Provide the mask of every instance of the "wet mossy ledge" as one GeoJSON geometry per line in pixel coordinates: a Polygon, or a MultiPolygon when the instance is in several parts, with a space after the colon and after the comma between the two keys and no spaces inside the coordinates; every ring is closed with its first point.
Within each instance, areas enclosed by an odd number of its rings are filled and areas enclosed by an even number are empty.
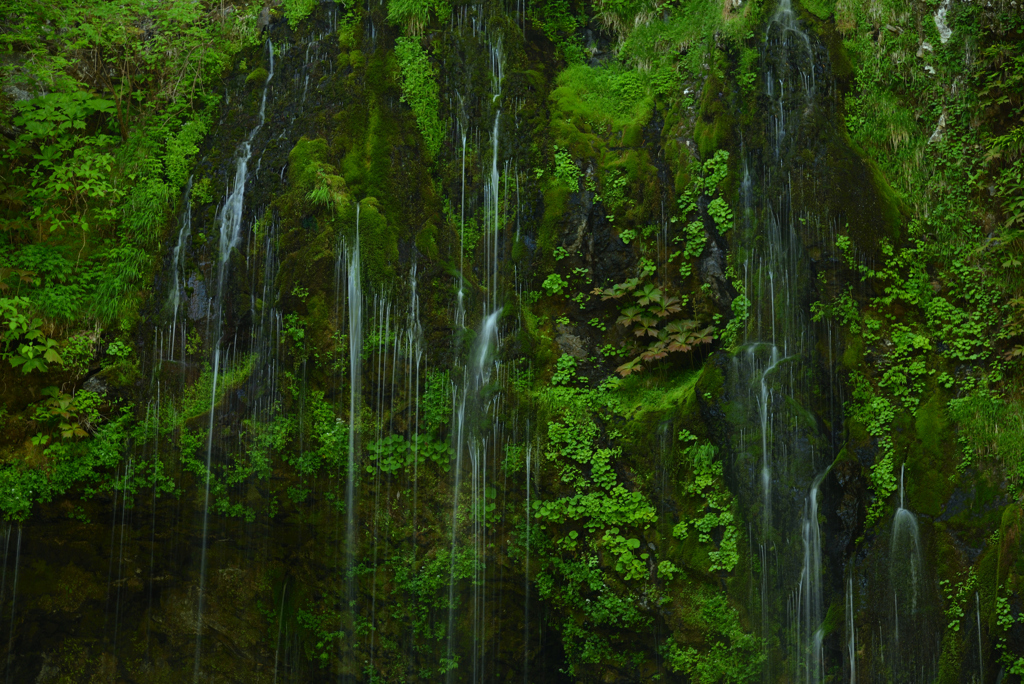
{"type": "MultiPolygon", "coordinates": [[[[3,238],[0,266],[5,337],[0,482],[4,543],[0,652],[8,681],[695,682],[873,681],[1016,682],[1024,673],[1021,316],[1011,174],[1022,162],[999,143],[1021,97],[1001,57],[1023,29],[1008,7],[788,0],[690,4],[355,4],[288,0],[208,9],[232,41],[203,87],[214,95],[145,162],[113,167],[121,175],[157,173],[164,193],[148,271],[128,260],[136,301],[121,320],[56,315],[55,301],[99,277],[63,266],[96,247],[92,236],[3,238]],[[10,363],[48,340],[59,357],[28,373],[10,363]]],[[[91,136],[107,126],[124,134],[74,144],[131,157],[139,139],[99,103],[78,129],[91,136]]],[[[146,213],[151,190],[116,209],[123,218],[146,213]]],[[[98,200],[83,197],[80,214],[102,218],[98,200]]],[[[10,116],[7,139],[30,130],[10,116]]],[[[3,220],[22,220],[12,199],[3,220]]]]}

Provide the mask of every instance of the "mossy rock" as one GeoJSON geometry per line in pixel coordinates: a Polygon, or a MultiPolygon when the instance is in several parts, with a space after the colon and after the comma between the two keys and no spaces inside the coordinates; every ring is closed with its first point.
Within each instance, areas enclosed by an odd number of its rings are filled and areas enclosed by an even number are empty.
{"type": "Polygon", "coordinates": [[[705,84],[700,103],[700,110],[694,130],[699,153],[705,159],[710,158],[716,150],[728,148],[732,133],[737,126],[727,95],[727,86],[717,77],[712,75],[705,84]]]}
{"type": "MultiPolygon", "coordinates": [[[[399,256],[398,243],[398,229],[390,224],[381,211],[380,203],[376,198],[368,197],[359,202],[358,234],[360,247],[361,267],[364,283],[374,286],[379,290],[391,285],[395,276],[395,267],[398,263],[399,256]]],[[[345,222],[351,221],[351,227],[353,238],[356,230],[355,209],[350,209],[350,213],[343,218],[345,222]]]]}
{"type": "Polygon", "coordinates": [[[258,67],[248,74],[246,78],[246,86],[250,87],[253,86],[262,86],[266,81],[269,74],[268,70],[262,67],[258,67]]]}

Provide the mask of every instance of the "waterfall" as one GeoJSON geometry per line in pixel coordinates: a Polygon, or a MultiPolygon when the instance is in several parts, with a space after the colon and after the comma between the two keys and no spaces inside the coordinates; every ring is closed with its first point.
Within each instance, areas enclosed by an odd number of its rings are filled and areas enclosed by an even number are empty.
{"type": "Polygon", "coordinates": [[[803,565],[796,600],[797,641],[800,647],[794,681],[809,684],[818,684],[824,678],[824,665],[822,655],[822,583],[821,538],[818,520],[818,509],[817,498],[820,485],[828,471],[828,468],[815,478],[807,497],[802,525],[802,537],[804,552],[803,565]]]}
{"type": "MultiPolygon", "coordinates": [[[[12,587],[11,610],[7,657],[5,668],[5,684],[10,683],[11,658],[13,651],[13,646],[15,626],[16,606],[18,583],[20,567],[20,560],[22,537],[22,527],[19,523],[16,544],[16,548],[13,583],[12,587]]],[[[5,542],[5,558],[4,573],[6,576],[6,568],[7,542],[5,542]]],[[[9,540],[10,526],[8,526],[7,533],[7,540],[9,540]]]]}
{"type": "Polygon", "coordinates": [[[272,42],[268,39],[269,69],[263,89],[258,122],[236,152],[236,167],[233,185],[217,217],[220,235],[216,299],[215,326],[211,397],[207,438],[206,459],[199,583],[196,614],[196,639],[193,678],[194,683],[199,681],[203,631],[203,605],[205,594],[208,536],[210,488],[217,394],[221,357],[221,336],[223,320],[223,290],[229,269],[231,253],[239,241],[243,212],[248,163],[251,157],[253,139],[264,123],[267,94],[274,72],[274,50],[272,42]]]}
{"type": "Polygon", "coordinates": [[[760,621],[766,660],[763,676],[769,681],[783,675],[816,684],[824,679],[822,622],[826,588],[823,584],[822,534],[818,521],[818,494],[838,447],[828,426],[841,425],[842,417],[834,401],[821,401],[822,386],[830,391],[817,339],[833,342],[812,322],[808,304],[814,297],[814,275],[807,246],[821,247],[828,222],[825,184],[807,186],[806,151],[817,153],[823,144],[814,110],[833,106],[828,85],[818,88],[815,72],[824,61],[825,48],[803,30],[789,0],[781,0],[766,28],[760,54],[762,75],[756,115],[758,128],[741,133],[738,198],[742,209],[736,218],[743,291],[751,306],[739,348],[728,366],[737,473],[745,473],[738,492],[753,512],[752,543],[759,556],[760,621]],[[763,147],[747,145],[748,140],[763,140],[763,147]]]}
{"type": "Polygon", "coordinates": [[[923,592],[923,556],[917,517],[905,507],[905,465],[900,470],[899,506],[893,518],[889,551],[889,570],[890,586],[893,599],[891,637],[892,668],[903,679],[916,681],[920,678],[923,665],[920,658],[928,656],[920,647],[925,638],[924,626],[926,622],[922,604],[923,592]]]}
{"type": "Polygon", "coordinates": [[[477,592],[481,581],[479,573],[485,547],[485,531],[480,514],[486,515],[486,464],[488,442],[486,431],[476,423],[487,413],[487,407],[482,405],[482,390],[490,381],[497,338],[497,325],[502,309],[497,309],[484,318],[463,372],[464,380],[455,402],[455,457],[452,514],[451,564],[449,582],[448,631],[447,655],[448,667],[446,681],[452,682],[454,666],[457,662],[455,650],[455,586],[457,581],[456,560],[460,547],[458,526],[459,502],[463,482],[464,454],[468,454],[470,463],[470,487],[469,496],[472,530],[473,592],[471,614],[473,629],[473,681],[478,680],[478,652],[482,647],[482,628],[483,597],[477,592]]]}
{"type": "Polygon", "coordinates": [[[890,542],[890,573],[894,594],[904,596],[904,602],[909,601],[909,614],[917,614],[922,564],[922,552],[920,538],[916,516],[904,506],[904,487],[905,465],[901,467],[899,495],[900,503],[894,517],[890,542]]]}
{"type": "Polygon", "coordinates": [[[488,253],[488,276],[486,285],[490,299],[491,308],[497,307],[498,250],[499,240],[502,223],[501,219],[499,190],[500,186],[500,178],[498,170],[500,108],[495,113],[492,135],[492,159],[490,177],[485,187],[485,195],[487,199],[492,221],[493,245],[487,239],[488,253]]]}
{"type": "Polygon", "coordinates": [[[847,583],[845,612],[846,614],[847,648],[847,655],[850,671],[850,684],[856,684],[856,636],[854,616],[853,570],[851,568],[847,583]]]}
{"type": "Polygon", "coordinates": [[[185,241],[191,236],[191,191],[194,177],[190,176],[184,194],[182,220],[177,241],[172,254],[172,262],[171,266],[173,279],[173,288],[171,293],[172,323],[169,350],[169,358],[173,359],[174,344],[176,339],[176,325],[180,305],[182,265],[185,241]]]}
{"type": "Polygon", "coordinates": [[[529,440],[529,430],[528,430],[526,447],[525,508],[526,539],[525,548],[524,575],[524,645],[523,664],[524,684],[529,684],[529,615],[530,579],[529,575],[530,555],[530,524],[531,510],[530,506],[531,482],[531,444],[529,440]]]}
{"type": "Polygon", "coordinates": [[[979,684],[984,684],[984,655],[982,639],[982,629],[980,611],[980,593],[976,591],[975,597],[976,599],[976,621],[978,652],[979,684]]]}
{"type": "Polygon", "coordinates": [[[355,483],[358,440],[357,433],[360,404],[363,334],[362,317],[363,313],[360,262],[360,249],[359,226],[360,204],[356,203],[356,222],[354,244],[348,256],[348,275],[347,279],[349,344],[349,420],[346,489],[346,578],[348,609],[354,612],[355,592],[355,582],[354,571],[356,538],[355,483]]]}
{"type": "Polygon", "coordinates": [[[417,264],[414,259],[411,269],[410,280],[411,290],[407,337],[408,348],[406,357],[414,361],[414,365],[407,364],[409,379],[407,385],[407,394],[411,399],[409,429],[409,433],[413,441],[413,511],[412,515],[413,545],[413,558],[417,553],[416,536],[418,505],[419,451],[420,442],[419,435],[420,424],[419,412],[420,368],[423,352],[421,344],[423,332],[419,316],[419,300],[417,286],[417,264]]]}
{"type": "Polygon", "coordinates": [[[460,306],[462,301],[463,291],[464,255],[465,227],[465,206],[466,162],[466,152],[467,136],[464,127],[461,134],[461,144],[462,148],[461,163],[461,191],[460,214],[460,279],[458,295],[460,306]]]}

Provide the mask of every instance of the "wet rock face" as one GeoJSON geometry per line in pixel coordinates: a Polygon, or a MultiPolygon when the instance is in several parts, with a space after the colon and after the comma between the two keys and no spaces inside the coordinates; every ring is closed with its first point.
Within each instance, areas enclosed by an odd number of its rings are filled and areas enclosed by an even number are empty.
{"type": "Polygon", "coordinates": [[[735,289],[725,276],[725,253],[719,245],[717,240],[713,239],[709,236],[707,240],[707,245],[701,259],[699,269],[699,276],[702,282],[710,285],[713,300],[720,310],[725,311],[730,310],[732,301],[735,297],[735,289]]]}
{"type": "Polygon", "coordinates": [[[839,559],[845,558],[852,549],[852,542],[860,535],[867,493],[867,487],[860,464],[856,461],[846,459],[833,466],[831,480],[833,480],[838,491],[832,491],[830,498],[836,504],[831,518],[839,523],[833,526],[826,536],[829,546],[829,555],[839,559]]]}
{"type": "Polygon", "coordinates": [[[571,333],[576,329],[560,324],[556,327],[559,334],[555,339],[562,352],[578,359],[582,359],[589,355],[583,339],[571,333]]]}
{"type": "Polygon", "coordinates": [[[566,226],[562,238],[562,246],[584,266],[590,270],[594,284],[605,288],[629,278],[636,263],[636,253],[618,237],[613,225],[606,219],[604,208],[599,204],[594,204],[594,191],[584,190],[572,196],[567,214],[566,226]]]}

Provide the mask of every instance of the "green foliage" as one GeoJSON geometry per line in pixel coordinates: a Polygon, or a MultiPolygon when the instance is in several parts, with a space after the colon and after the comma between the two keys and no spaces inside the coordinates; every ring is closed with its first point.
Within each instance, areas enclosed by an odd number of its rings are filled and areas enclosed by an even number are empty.
{"type": "MultiPolygon", "coordinates": [[[[563,353],[557,361],[557,370],[553,375],[551,381],[552,385],[556,386],[561,385],[568,385],[576,381],[576,359],[570,355],[563,353]]],[[[582,377],[581,380],[586,380],[582,377]]]]}
{"type": "Polygon", "coordinates": [[[948,579],[940,580],[939,584],[946,599],[947,605],[945,609],[945,616],[949,620],[947,628],[955,632],[960,631],[961,622],[964,617],[967,603],[973,596],[978,586],[978,582],[973,567],[955,583],[948,579]]]}
{"type": "Polygon", "coordinates": [[[440,442],[424,436],[416,435],[409,441],[403,435],[394,434],[368,444],[367,448],[368,456],[372,464],[366,466],[366,472],[373,474],[377,468],[385,474],[392,475],[404,468],[415,465],[420,461],[429,461],[435,463],[445,472],[450,471],[450,461],[455,456],[451,445],[446,442],[440,442]]]}
{"type": "Polygon", "coordinates": [[[733,216],[732,212],[722,197],[717,197],[709,203],[707,210],[717,226],[719,234],[725,234],[732,224],[733,216]]]}
{"type": "Polygon", "coordinates": [[[428,154],[435,158],[439,151],[445,135],[445,128],[439,117],[440,105],[440,96],[436,69],[431,62],[419,39],[411,37],[401,37],[396,40],[395,51],[401,73],[402,93],[402,100],[410,106],[416,119],[417,126],[423,138],[428,154]]]}
{"type": "Polygon", "coordinates": [[[296,612],[296,620],[299,625],[310,632],[314,640],[307,644],[307,656],[322,669],[327,668],[333,655],[339,647],[339,642],[344,639],[346,635],[342,629],[332,629],[340,624],[341,616],[338,612],[333,610],[314,607],[310,610],[301,609],[296,612]]]}
{"type": "Polygon", "coordinates": [[[1019,656],[1011,652],[1008,647],[1008,634],[1014,627],[1015,622],[1024,625],[1024,613],[1020,613],[1014,619],[1010,598],[1002,596],[996,596],[996,624],[1001,633],[998,638],[997,647],[999,654],[999,662],[1006,667],[1009,673],[1019,676],[1024,675],[1024,656],[1019,656]]]}
{"type": "Polygon", "coordinates": [[[629,126],[643,127],[648,121],[653,111],[653,98],[644,74],[618,65],[595,67],[578,64],[572,64],[557,76],[555,87],[550,96],[551,100],[565,116],[576,117],[597,127],[607,127],[616,130],[629,126]]]}
{"type": "Polygon", "coordinates": [[[541,285],[547,291],[550,296],[554,296],[562,294],[563,291],[570,283],[558,273],[550,273],[541,285]]]}
{"type": "Polygon", "coordinates": [[[324,393],[320,390],[315,390],[310,393],[309,400],[309,410],[312,417],[312,436],[319,444],[316,454],[318,461],[314,468],[306,467],[306,471],[315,472],[316,468],[322,466],[334,471],[338,471],[347,464],[349,427],[347,423],[337,416],[333,407],[325,398],[324,393]]]}
{"type": "Polygon", "coordinates": [[[452,413],[452,390],[449,370],[432,370],[426,374],[424,391],[421,401],[421,423],[429,433],[433,433],[449,423],[452,413]]]}
{"type": "Polygon", "coordinates": [[[284,0],[284,14],[291,29],[296,29],[301,21],[311,14],[317,4],[318,0],[284,0]]]}
{"type": "Polygon", "coordinates": [[[46,387],[41,392],[46,398],[36,406],[35,419],[40,424],[55,423],[62,439],[86,437],[97,428],[101,420],[98,408],[102,401],[96,393],[83,390],[78,391],[74,396],[61,392],[57,387],[46,387]]]}
{"type": "Polygon", "coordinates": [[[751,634],[743,632],[736,609],[730,606],[724,595],[706,591],[699,597],[700,613],[700,627],[711,647],[700,649],[693,646],[682,647],[670,639],[664,647],[666,661],[674,671],[686,673],[697,684],[744,683],[757,681],[761,676],[761,666],[765,659],[765,653],[760,639],[751,634]]]}
{"type": "MultiPolygon", "coordinates": [[[[732,511],[732,496],[724,485],[723,463],[715,460],[717,449],[712,444],[688,444],[682,448],[692,470],[692,479],[684,480],[683,491],[696,502],[696,514],[689,519],[683,518],[673,529],[673,536],[679,539],[686,539],[689,535],[688,527],[692,526],[698,533],[698,543],[710,546],[708,556],[711,562],[708,571],[713,572],[720,571],[731,572],[739,561],[738,547],[738,531],[734,524],[734,515],[732,511]],[[716,548],[712,536],[713,530],[721,530],[721,541],[716,548]]],[[[697,441],[695,437],[684,429],[678,437],[684,444],[697,441]]]]}
{"type": "Polygon", "coordinates": [[[142,466],[131,481],[113,476],[114,466],[120,463],[123,450],[132,433],[130,412],[120,410],[113,418],[97,429],[92,439],[79,441],[66,440],[52,444],[44,450],[49,463],[46,472],[32,467],[20,458],[9,460],[0,467],[0,512],[7,521],[23,521],[28,517],[35,503],[45,503],[65,494],[73,487],[82,487],[86,498],[99,492],[127,488],[134,489],[145,487],[147,482],[155,484],[159,492],[173,491],[173,483],[165,479],[159,465],[147,470],[142,466]]]}
{"type": "Polygon", "coordinates": [[[578,191],[579,179],[582,173],[574,161],[571,154],[567,150],[554,145],[555,159],[555,170],[554,174],[556,179],[567,186],[573,192],[578,191]]]}
{"type": "Polygon", "coordinates": [[[962,472],[981,458],[994,457],[1002,461],[1012,484],[1018,488],[1024,483],[1024,411],[1019,403],[1010,401],[988,388],[977,387],[965,396],[951,399],[948,404],[949,416],[959,425],[958,441],[963,451],[963,458],[957,469],[962,472]]]}
{"type": "Polygon", "coordinates": [[[657,339],[640,351],[640,355],[615,369],[624,378],[643,369],[643,363],[661,359],[674,352],[689,352],[696,346],[710,343],[714,338],[715,326],[698,329],[698,322],[691,320],[670,319],[671,315],[681,313],[683,304],[677,297],[668,295],[652,283],[647,283],[640,287],[640,281],[655,273],[653,267],[643,269],[641,277],[633,278],[606,289],[595,288],[590,294],[603,296],[601,300],[618,299],[631,292],[636,298],[636,305],[623,308],[615,323],[628,327],[633,326],[634,337],[641,338],[652,337],[657,339]]]}
{"type": "Polygon", "coordinates": [[[112,184],[110,173],[115,159],[108,150],[116,139],[106,134],[84,135],[90,116],[114,113],[114,102],[78,89],[72,92],[52,92],[41,97],[15,102],[18,113],[12,123],[24,130],[7,150],[5,156],[8,161],[17,164],[21,157],[31,155],[36,163],[26,167],[15,167],[28,177],[25,201],[32,207],[26,218],[34,223],[46,225],[50,232],[74,230],[84,235],[90,228],[90,217],[95,222],[109,222],[116,216],[114,207],[123,194],[112,184]]]}
{"type": "Polygon", "coordinates": [[[15,2],[3,44],[19,57],[3,65],[6,82],[28,94],[2,112],[7,126],[18,135],[1,153],[6,162],[5,180],[17,184],[15,211],[0,216],[5,238],[0,241],[0,266],[19,269],[45,252],[45,262],[29,267],[37,281],[24,293],[43,316],[76,321],[91,316],[103,324],[116,320],[129,325],[140,300],[132,293],[147,272],[176,189],[185,183],[201,137],[208,131],[218,99],[216,86],[233,53],[254,40],[257,5],[240,5],[222,16],[193,2],[113,4],[96,0],[74,3],[52,0],[41,3],[15,2]]]}
{"type": "Polygon", "coordinates": [[[576,30],[586,24],[586,17],[584,13],[574,13],[569,0],[543,0],[542,2],[534,3],[527,6],[527,10],[531,19],[557,47],[559,56],[571,65],[583,63],[585,53],[576,30]]]}
{"type": "Polygon", "coordinates": [[[194,206],[204,205],[213,201],[211,179],[204,176],[194,183],[191,191],[190,200],[194,206]]]}
{"type": "Polygon", "coordinates": [[[48,337],[42,331],[42,318],[30,318],[27,312],[29,301],[23,297],[14,298],[0,298],[0,326],[6,328],[0,336],[3,347],[0,357],[7,359],[13,368],[20,368],[24,375],[34,370],[46,372],[48,363],[63,363],[57,350],[59,346],[57,340],[48,337]]]}
{"type": "Polygon", "coordinates": [[[451,12],[449,4],[443,0],[388,0],[387,18],[390,23],[403,27],[407,36],[419,36],[429,22],[429,17],[431,10],[440,20],[446,18],[451,12]]]}

